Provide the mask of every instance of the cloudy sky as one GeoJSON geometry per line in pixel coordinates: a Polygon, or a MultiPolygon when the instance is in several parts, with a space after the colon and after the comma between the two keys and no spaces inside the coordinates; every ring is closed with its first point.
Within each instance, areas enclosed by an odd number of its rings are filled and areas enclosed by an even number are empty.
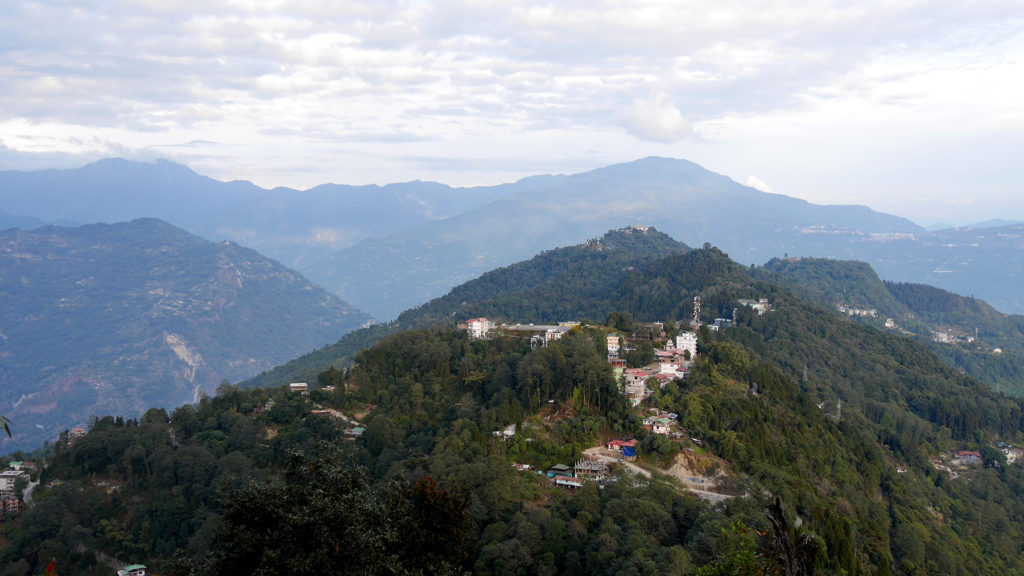
{"type": "Polygon", "coordinates": [[[325,182],[360,184],[422,179],[457,185],[501,183],[536,173],[572,173],[651,155],[687,158],[743,183],[820,203],[860,203],[924,223],[965,223],[991,218],[1024,219],[1024,10],[1018,1],[771,2],[716,0],[665,2],[535,1],[302,1],[53,0],[2,2],[0,15],[0,169],[72,168],[102,157],[171,158],[217,179],[249,179],[262,186],[308,187],[325,182]]]}

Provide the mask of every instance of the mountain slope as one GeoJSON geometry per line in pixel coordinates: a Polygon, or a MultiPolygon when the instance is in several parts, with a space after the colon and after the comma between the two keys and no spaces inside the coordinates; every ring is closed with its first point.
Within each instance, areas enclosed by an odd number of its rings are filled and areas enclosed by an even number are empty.
{"type": "MultiPolygon", "coordinates": [[[[613,328],[596,323],[575,328],[548,346],[532,349],[526,340],[495,334],[491,340],[471,340],[465,332],[438,326],[392,334],[360,354],[347,370],[321,373],[325,386],[306,397],[281,386],[265,389],[221,388],[217,397],[167,413],[152,410],[137,422],[102,421],[77,443],[60,443],[44,475],[41,502],[12,532],[0,560],[38,569],[51,551],[80,574],[100,570],[91,551],[146,560],[150,565],[182,574],[254,573],[256,566],[290,563],[289,574],[319,574],[334,558],[340,572],[363,569],[349,558],[353,540],[386,551],[393,542],[378,532],[380,502],[408,502],[396,494],[378,500],[373,490],[415,478],[429,486],[420,502],[451,503],[414,526],[417,547],[450,524],[466,527],[444,549],[458,568],[478,574],[585,573],[754,574],[774,573],[890,575],[896,573],[994,576],[1024,571],[1024,468],[1003,462],[994,442],[1024,439],[1024,400],[1005,398],[949,368],[913,340],[868,328],[801,299],[777,283],[758,278],[714,247],[667,254],[629,267],[607,265],[598,286],[589,274],[564,307],[545,303],[545,309],[563,319],[582,309],[628,312],[640,320],[683,321],[692,311],[693,296],[701,296],[705,320],[735,310],[736,326],[699,330],[698,355],[683,381],[670,382],[634,409],[619,391],[602,347],[613,328]],[[562,489],[533,470],[519,471],[509,464],[529,464],[542,472],[555,463],[576,462],[584,448],[623,436],[636,436],[641,477],[623,467],[600,487],[593,481],[576,490],[562,489]],[[702,503],[660,472],[679,458],[704,458],[734,487],[720,506],[702,503]],[[653,408],[676,414],[679,438],[644,432],[640,421],[653,408]],[[954,450],[979,450],[987,465],[961,466],[949,463],[954,450]],[[761,316],[739,300],[766,298],[772,309],[761,316]],[[517,432],[507,441],[491,433],[515,423],[517,432]],[[95,482],[120,485],[113,496],[95,482]],[[375,512],[363,523],[357,509],[375,512]]],[[[595,256],[594,243],[537,259],[566,269],[595,256]]],[[[531,275],[499,270],[486,286],[518,276],[522,290],[537,282],[531,275]]],[[[397,515],[396,529],[409,526],[397,515]]]]}
{"type": "Polygon", "coordinates": [[[819,259],[776,259],[767,263],[762,270],[820,306],[832,308],[840,304],[861,310],[876,309],[877,316],[858,317],[859,321],[883,330],[887,319],[892,319],[895,325],[888,329],[911,336],[928,347],[948,364],[988,384],[992,389],[1016,395],[1024,395],[1024,316],[1002,314],[983,301],[975,298],[962,296],[928,285],[882,281],[867,264],[859,262],[844,262],[819,259]]]}
{"type": "Polygon", "coordinates": [[[366,322],[368,317],[275,262],[232,243],[212,244],[163,222],[149,219],[114,225],[96,225],[73,228],[45,227],[28,232],[0,231],[0,362],[0,412],[15,421],[15,437],[1,445],[5,448],[33,446],[55,437],[60,429],[82,424],[93,414],[111,413],[133,415],[151,406],[173,406],[194,399],[199,392],[212,392],[220,381],[245,378],[332,340],[366,322]]]}
{"type": "Polygon", "coordinates": [[[502,193],[501,187],[482,189],[456,189],[440,184],[419,181],[381,186],[352,186],[325,184],[303,191],[286,188],[264,189],[244,181],[222,182],[197,174],[185,166],[164,160],[149,164],[118,159],[107,159],[73,170],[47,170],[35,172],[0,171],[0,204],[13,214],[53,222],[65,221],[114,223],[145,217],[159,218],[208,239],[225,238],[253,248],[292,267],[306,270],[326,255],[371,236],[394,232],[486,203],[502,193]]]}
{"type": "Polygon", "coordinates": [[[610,231],[583,244],[546,251],[528,260],[488,272],[453,289],[446,295],[404,312],[394,321],[358,330],[345,336],[337,342],[280,366],[247,382],[245,386],[268,386],[286,380],[309,380],[330,366],[340,366],[349,362],[360,349],[369,347],[389,334],[439,323],[448,323],[478,316],[489,316],[524,322],[541,322],[589,316],[604,318],[609,296],[623,271],[671,254],[687,251],[688,247],[654,228],[632,227],[610,231]]]}
{"type": "Polygon", "coordinates": [[[868,235],[907,234],[924,232],[907,220],[855,206],[820,206],[782,195],[761,193],[685,160],[649,158],[580,174],[516,183],[511,194],[489,204],[442,221],[430,222],[409,231],[368,239],[324,261],[310,276],[316,281],[381,318],[393,317],[404,309],[445,293],[448,289],[493,268],[521,260],[550,247],[567,245],[633,221],[654,227],[693,246],[711,241],[745,263],[756,263],[787,253],[857,254],[868,235]]]}
{"type": "Polygon", "coordinates": [[[327,184],[303,191],[281,188],[266,190],[245,182],[217,182],[171,162],[141,163],[107,159],[76,170],[0,173],[0,203],[9,214],[0,218],[6,225],[28,226],[35,222],[110,222],[148,216],[158,217],[209,239],[231,239],[277,259],[382,320],[446,293],[451,288],[492,269],[632,223],[650,224],[691,245],[712,242],[746,265],[788,255],[866,261],[886,280],[929,284],[959,293],[977,295],[1005,312],[1024,313],[1024,301],[1016,287],[1024,274],[1024,226],[1017,224],[991,228],[963,228],[928,232],[907,220],[858,206],[823,206],[746,187],[685,160],[648,158],[579,174],[532,177],[499,186],[455,188],[435,183],[411,182],[381,186],[347,186],[327,184]]]}

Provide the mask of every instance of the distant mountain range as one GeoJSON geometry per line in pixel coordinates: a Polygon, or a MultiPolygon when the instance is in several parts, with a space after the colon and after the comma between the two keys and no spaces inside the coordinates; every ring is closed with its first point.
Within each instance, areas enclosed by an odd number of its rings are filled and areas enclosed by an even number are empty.
{"type": "Polygon", "coordinates": [[[0,173],[0,200],[9,214],[0,216],[0,225],[15,218],[47,221],[110,222],[145,216],[159,217],[209,239],[230,239],[282,261],[353,304],[384,321],[491,269],[628,224],[652,225],[691,246],[711,242],[743,264],[757,264],[788,255],[867,261],[887,280],[930,284],[959,293],[977,295],[1006,312],[1024,313],[1024,299],[1016,288],[1024,272],[1024,224],[929,231],[905,219],[876,212],[862,206],[821,206],[781,195],[760,192],[683,160],[648,158],[580,174],[532,177],[501,186],[461,188],[422,182],[360,187],[325,185],[303,191],[281,188],[266,190],[247,182],[217,182],[168,161],[147,164],[108,159],[77,170],[0,173]]]}
{"type": "Polygon", "coordinates": [[[0,440],[0,452],[39,445],[65,428],[85,424],[90,415],[117,414],[134,417],[151,406],[171,407],[195,400],[199,393],[212,394],[222,380],[239,381],[332,341],[367,322],[369,317],[276,262],[231,242],[211,243],[154,218],[113,225],[93,225],[71,228],[48,226],[29,231],[0,231],[0,413],[14,420],[14,438],[0,440]]]}

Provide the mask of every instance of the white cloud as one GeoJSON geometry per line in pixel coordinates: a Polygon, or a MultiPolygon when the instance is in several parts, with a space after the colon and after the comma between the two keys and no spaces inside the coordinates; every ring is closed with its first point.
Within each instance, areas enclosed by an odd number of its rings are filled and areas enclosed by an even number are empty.
{"type": "Polygon", "coordinates": [[[675,142],[693,134],[693,128],[676,106],[662,93],[650,99],[636,99],[625,116],[626,128],[628,132],[644,140],[667,143],[675,142]]]}
{"type": "MultiPolygon", "coordinates": [[[[868,1],[852,4],[800,0],[636,1],[458,0],[325,3],[317,0],[208,2],[176,1],[25,0],[0,3],[0,135],[8,160],[21,151],[35,158],[141,151],[199,139],[224,144],[177,158],[217,169],[215,176],[250,178],[260,183],[287,184],[288,171],[261,160],[294,150],[295,166],[337,165],[350,145],[370,146],[384,171],[373,177],[363,156],[349,170],[377,182],[389,182],[404,158],[448,157],[456,167],[461,159],[526,160],[553,133],[560,134],[556,156],[574,169],[596,157],[620,160],[647,154],[685,155],[730,174],[759,174],[784,193],[809,197],[830,189],[829,180],[855,183],[888,158],[907,156],[904,150],[884,152],[898,132],[908,148],[965,134],[1024,133],[1023,33],[1018,1],[992,0],[981,5],[947,0],[868,1]],[[770,157],[801,172],[848,171],[851,176],[801,184],[763,159],[770,157]]],[[[1008,179],[1023,179],[1022,168],[1013,163],[990,167],[1008,179]]],[[[433,177],[456,183],[463,177],[452,168],[433,177]]],[[[921,163],[939,181],[943,170],[921,163]]]]}
{"type": "Polygon", "coordinates": [[[749,176],[744,183],[747,186],[763,192],[770,193],[775,193],[774,189],[769,185],[759,178],[755,176],[749,176]]]}

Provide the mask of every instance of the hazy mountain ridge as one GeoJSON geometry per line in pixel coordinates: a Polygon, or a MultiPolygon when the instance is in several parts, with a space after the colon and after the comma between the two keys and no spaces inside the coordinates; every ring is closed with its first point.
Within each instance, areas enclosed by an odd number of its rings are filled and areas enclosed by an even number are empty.
{"type": "Polygon", "coordinates": [[[14,171],[0,172],[0,200],[14,216],[35,218],[45,222],[64,220],[113,223],[153,216],[211,240],[226,238],[255,249],[290,266],[307,265],[326,254],[351,245],[367,237],[392,232],[455,213],[491,200],[502,188],[453,188],[430,181],[358,186],[323,184],[307,190],[279,187],[268,190],[246,181],[221,182],[198,174],[185,166],[164,160],[149,164],[118,159],[105,159],[74,170],[14,171]]]}
{"type": "Polygon", "coordinates": [[[519,261],[553,246],[566,246],[629,223],[650,225],[692,246],[711,241],[745,263],[760,263],[781,254],[801,250],[834,253],[854,252],[854,244],[864,242],[868,234],[914,234],[924,230],[904,219],[875,212],[865,207],[819,206],[777,194],[765,194],[683,160],[649,158],[587,172],[522,184],[510,195],[460,215],[387,236],[370,238],[333,256],[309,273],[314,280],[385,319],[493,268],[519,261]]]}
{"type": "Polygon", "coordinates": [[[440,323],[445,324],[483,315],[521,322],[546,322],[561,311],[576,316],[594,313],[597,306],[610,306],[605,298],[623,271],[674,253],[686,251],[688,247],[656,229],[631,227],[607,232],[584,243],[545,251],[527,260],[493,270],[451,289],[447,294],[404,312],[394,321],[361,329],[346,335],[337,342],[290,361],[244,383],[245,386],[275,386],[287,381],[310,380],[330,366],[341,366],[349,362],[360,349],[369,347],[390,334],[440,323]],[[585,308],[573,308],[572,303],[585,304],[585,308]]]}
{"type": "Polygon", "coordinates": [[[715,244],[743,264],[759,264],[784,255],[867,261],[887,280],[930,284],[962,294],[974,294],[1007,312],[1024,313],[1024,300],[1015,288],[1024,274],[1024,227],[962,228],[930,232],[905,219],[858,206],[820,206],[782,195],[759,192],[685,160],[647,158],[578,174],[531,177],[498,186],[455,188],[435,183],[411,182],[381,186],[345,186],[328,184],[301,191],[284,188],[266,190],[245,182],[220,183],[165,160],[150,165],[117,160],[102,161],[74,171],[0,172],[0,202],[14,215],[45,220],[110,221],[145,216],[160,217],[209,239],[229,238],[277,259],[380,319],[391,318],[487,271],[630,223],[652,225],[689,245],[715,244]]]}
{"type": "Polygon", "coordinates": [[[75,228],[45,227],[26,232],[12,230],[0,232],[0,331],[0,380],[0,413],[17,421],[16,436],[3,447],[32,446],[55,437],[59,429],[84,423],[90,414],[113,413],[132,416],[149,407],[177,405],[194,399],[199,391],[212,392],[221,380],[240,380],[333,340],[367,322],[369,317],[275,262],[233,243],[211,243],[159,220],[147,219],[114,225],[92,225],[75,228]]]}

